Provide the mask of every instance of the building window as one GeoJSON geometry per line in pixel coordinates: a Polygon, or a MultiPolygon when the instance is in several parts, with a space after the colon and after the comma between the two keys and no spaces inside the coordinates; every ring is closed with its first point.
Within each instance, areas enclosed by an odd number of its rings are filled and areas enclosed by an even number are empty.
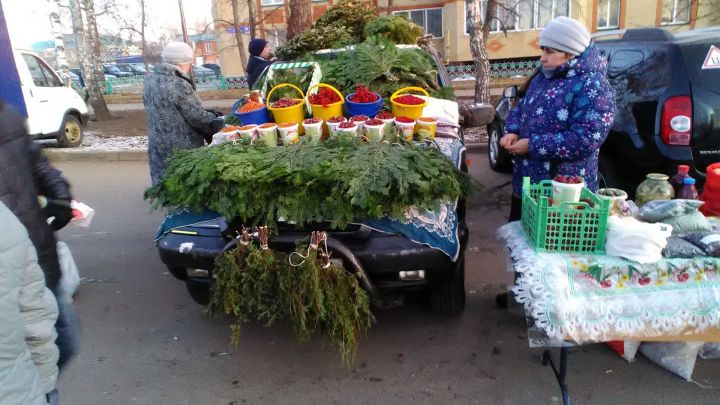
{"type": "MultiPolygon", "coordinates": [[[[498,0],[495,13],[495,17],[490,23],[491,32],[528,30],[541,29],[552,19],[559,16],[570,16],[570,0],[498,0]]],[[[473,0],[465,0],[466,20],[466,34],[469,33],[471,22],[469,2],[473,0]]],[[[486,0],[481,0],[481,14],[484,18],[488,1],[486,0]]]]}
{"type": "Polygon", "coordinates": [[[619,28],[620,14],[620,0],[600,0],[598,4],[597,30],[608,29],[619,28]]]}
{"type": "Polygon", "coordinates": [[[681,24],[689,23],[691,4],[691,0],[662,0],[662,12],[661,25],[681,24]]]}
{"type": "Polygon", "coordinates": [[[205,54],[211,54],[212,52],[212,43],[204,43],[204,48],[205,54]]]}
{"type": "Polygon", "coordinates": [[[392,13],[396,15],[403,15],[409,20],[423,28],[426,35],[431,34],[437,38],[443,38],[443,12],[442,8],[430,8],[428,9],[423,9],[404,11],[399,11],[392,13]]]}
{"type": "Polygon", "coordinates": [[[261,0],[261,5],[263,6],[282,5],[284,4],[284,0],[261,0]]]}

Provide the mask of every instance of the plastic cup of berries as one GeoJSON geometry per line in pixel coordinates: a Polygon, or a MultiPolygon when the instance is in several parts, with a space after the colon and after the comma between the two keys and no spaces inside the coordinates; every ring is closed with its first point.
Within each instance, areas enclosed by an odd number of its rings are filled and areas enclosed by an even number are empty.
{"type": "Polygon", "coordinates": [[[553,198],[553,205],[559,205],[566,202],[579,202],[584,184],[583,178],[578,176],[558,175],[552,180],[553,198]]]}
{"type": "Polygon", "coordinates": [[[383,139],[389,141],[393,141],[395,134],[395,116],[391,113],[386,111],[382,111],[377,114],[375,118],[382,120],[386,124],[384,128],[383,139]]]}
{"type": "Polygon", "coordinates": [[[365,131],[365,136],[368,142],[372,143],[376,143],[382,141],[383,139],[385,123],[379,119],[376,118],[365,121],[364,125],[365,131]]]}
{"type": "Polygon", "coordinates": [[[317,145],[322,137],[323,129],[323,120],[316,118],[308,118],[303,121],[303,127],[306,135],[311,141],[312,145],[317,145]]]}
{"type": "Polygon", "coordinates": [[[278,127],[276,123],[266,123],[259,126],[257,130],[263,142],[269,147],[276,147],[277,145],[278,135],[277,131],[278,127]]]}
{"type": "Polygon", "coordinates": [[[244,141],[250,141],[256,136],[258,125],[254,124],[249,124],[243,126],[239,128],[238,133],[240,139],[244,141]]]}
{"type": "Polygon", "coordinates": [[[336,131],[336,136],[348,136],[357,137],[358,127],[356,123],[351,121],[347,121],[339,124],[336,131]]]}
{"type": "Polygon", "coordinates": [[[412,142],[416,123],[416,120],[406,116],[396,117],[395,123],[396,121],[396,125],[400,130],[402,139],[408,142],[412,142]]]}
{"type": "Polygon", "coordinates": [[[365,128],[364,130],[365,123],[369,118],[368,116],[364,115],[357,115],[352,117],[351,117],[349,121],[353,122],[358,126],[357,135],[358,136],[364,136],[365,134],[365,128]]]}
{"type": "Polygon", "coordinates": [[[331,135],[335,135],[338,126],[342,123],[348,121],[342,116],[336,116],[329,118],[326,122],[327,126],[328,126],[330,136],[331,135]]]}
{"type": "Polygon", "coordinates": [[[296,122],[286,122],[278,124],[278,129],[282,143],[286,146],[290,145],[299,141],[299,124],[296,122]]]}

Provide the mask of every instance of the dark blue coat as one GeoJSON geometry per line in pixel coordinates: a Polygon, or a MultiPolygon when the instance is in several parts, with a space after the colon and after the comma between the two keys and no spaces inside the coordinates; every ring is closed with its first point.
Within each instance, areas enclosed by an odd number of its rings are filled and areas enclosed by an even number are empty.
{"type": "Polygon", "coordinates": [[[528,175],[533,183],[552,178],[559,174],[583,177],[591,191],[598,188],[598,162],[599,150],[608,133],[613,121],[615,110],[614,96],[607,78],[607,62],[592,44],[583,54],[558,67],[549,80],[541,73],[532,80],[525,95],[510,113],[505,125],[505,133],[517,133],[522,138],[529,138],[529,154],[515,158],[513,170],[513,194],[520,196],[522,191],[522,178],[528,175]]]}
{"type": "Polygon", "coordinates": [[[273,61],[263,59],[259,57],[255,56],[251,56],[246,69],[247,80],[249,89],[252,89],[256,82],[262,74],[273,62],[273,61]]]}

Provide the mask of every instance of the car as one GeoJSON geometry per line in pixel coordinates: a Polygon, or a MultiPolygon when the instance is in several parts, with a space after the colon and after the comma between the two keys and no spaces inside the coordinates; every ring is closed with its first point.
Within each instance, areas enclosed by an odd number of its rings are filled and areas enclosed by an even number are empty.
{"type": "Polygon", "coordinates": [[[125,72],[131,73],[131,75],[144,75],[146,72],[144,66],[139,66],[134,64],[126,63],[119,63],[115,65],[120,71],[125,72]]]}
{"type": "Polygon", "coordinates": [[[216,75],[221,75],[221,66],[215,63],[206,63],[202,65],[202,67],[213,70],[214,71],[216,75]]]}
{"type": "MultiPolygon", "coordinates": [[[[469,239],[469,231],[465,216],[465,201],[461,199],[458,203],[456,211],[458,223],[457,236],[459,243],[458,257],[453,261],[447,254],[397,233],[380,232],[362,224],[354,224],[342,229],[332,229],[327,223],[319,223],[300,228],[280,221],[276,234],[270,240],[271,247],[287,252],[295,250],[297,240],[306,238],[311,230],[327,231],[330,242],[328,246],[334,257],[339,259],[348,269],[362,275],[361,282],[376,306],[385,307],[396,305],[400,296],[416,293],[427,295],[434,311],[447,315],[461,314],[465,306],[465,264],[464,255],[469,239]]],[[[215,258],[234,247],[236,232],[241,229],[238,221],[216,215],[205,218],[195,218],[159,234],[155,242],[160,258],[173,276],[184,281],[191,296],[196,302],[206,306],[209,302],[215,258]],[[189,252],[187,246],[193,246],[189,252]]],[[[439,69],[438,80],[442,86],[451,82],[439,59],[432,55],[439,69]]],[[[466,159],[463,150],[460,157],[460,170],[467,172],[466,159]]],[[[462,128],[457,128],[458,134],[462,140],[462,128]]],[[[268,78],[263,74],[261,81],[268,78]]],[[[493,107],[485,105],[484,110],[493,107]]]]}
{"type": "Polygon", "coordinates": [[[195,77],[204,77],[215,76],[217,75],[215,71],[211,69],[206,68],[202,66],[197,65],[193,65],[193,70],[195,77]]]}
{"type": "MultiPolygon", "coordinates": [[[[676,174],[678,165],[689,165],[700,189],[706,178],[705,168],[710,164],[720,160],[720,123],[715,119],[720,113],[720,28],[714,27],[674,34],[662,28],[640,28],[596,33],[593,40],[600,51],[608,60],[608,79],[614,91],[617,110],[610,132],[600,151],[601,186],[624,189],[634,199],[635,190],[648,173],[676,174]]],[[[488,127],[488,158],[493,169],[506,172],[511,166],[511,159],[498,144],[507,114],[518,98],[518,87],[506,88],[501,101],[496,105],[496,118],[488,127]]]]}
{"type": "Polygon", "coordinates": [[[117,65],[104,65],[103,68],[104,73],[110,75],[120,78],[133,76],[134,74],[129,72],[120,70],[117,65]]]}
{"type": "Polygon", "coordinates": [[[69,70],[69,74],[71,82],[71,86],[83,99],[87,103],[89,99],[89,94],[87,89],[81,83],[80,76],[73,72],[69,70]]]}

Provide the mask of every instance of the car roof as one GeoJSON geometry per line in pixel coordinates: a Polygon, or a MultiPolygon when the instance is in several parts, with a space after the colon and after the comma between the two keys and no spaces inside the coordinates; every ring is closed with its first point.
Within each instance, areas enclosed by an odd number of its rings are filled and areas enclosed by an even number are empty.
{"type": "Polygon", "coordinates": [[[592,35],[593,40],[598,44],[609,43],[639,42],[658,42],[687,43],[701,42],[709,40],[716,40],[720,35],[720,26],[713,26],[704,28],[686,31],[674,34],[666,29],[657,27],[624,29],[598,32],[592,35]]]}

